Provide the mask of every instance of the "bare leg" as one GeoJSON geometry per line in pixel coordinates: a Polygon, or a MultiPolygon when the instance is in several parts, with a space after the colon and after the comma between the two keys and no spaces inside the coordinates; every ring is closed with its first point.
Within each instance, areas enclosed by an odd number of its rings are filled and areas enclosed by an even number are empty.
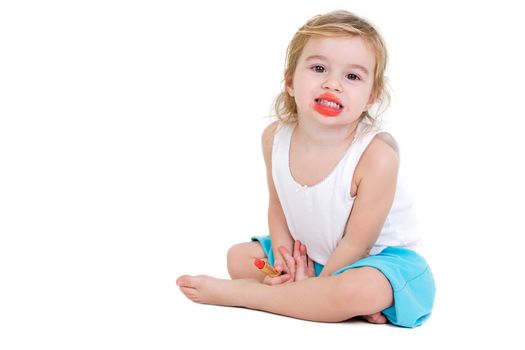
{"type": "Polygon", "coordinates": [[[177,284],[185,295],[193,301],[200,303],[231,306],[240,306],[308,320],[328,322],[337,322],[361,315],[373,315],[393,304],[393,296],[390,284],[384,275],[374,268],[364,267],[348,270],[337,276],[311,278],[302,281],[274,286],[267,286],[253,279],[223,280],[205,276],[182,276],[177,280],[177,284]]]}
{"type": "MultiPolygon", "coordinates": [[[[263,273],[255,269],[252,262],[256,258],[267,260],[264,251],[258,242],[247,242],[243,243],[240,243],[233,246],[229,249],[227,257],[227,265],[229,274],[232,279],[255,279],[261,282],[265,277],[263,273]]],[[[382,312],[376,312],[372,314],[363,315],[362,317],[369,322],[372,323],[382,324],[387,322],[386,317],[380,313],[382,312]]]]}
{"type": "Polygon", "coordinates": [[[243,243],[240,243],[233,246],[229,249],[227,257],[227,266],[231,279],[256,279],[260,281],[264,279],[265,275],[254,266],[253,262],[256,258],[264,260],[267,260],[265,253],[261,246],[258,242],[247,242],[243,243]]]}

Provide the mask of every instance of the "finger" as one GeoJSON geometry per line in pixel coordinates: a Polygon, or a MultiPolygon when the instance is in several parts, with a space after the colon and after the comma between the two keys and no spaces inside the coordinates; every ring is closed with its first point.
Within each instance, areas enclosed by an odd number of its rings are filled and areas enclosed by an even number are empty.
{"type": "Polygon", "coordinates": [[[287,265],[290,272],[290,276],[292,280],[294,280],[296,271],[295,261],[293,257],[292,257],[287,249],[283,246],[282,245],[279,249],[279,250],[283,257],[287,265]]]}
{"type": "Polygon", "coordinates": [[[300,255],[300,248],[301,244],[299,240],[296,240],[294,243],[293,257],[297,259],[300,255]]]}
{"type": "Polygon", "coordinates": [[[282,284],[286,282],[290,279],[291,276],[288,274],[284,274],[273,278],[268,276],[265,278],[263,282],[266,284],[271,285],[277,285],[282,284]]]}
{"type": "Polygon", "coordinates": [[[299,254],[296,256],[294,256],[296,265],[296,272],[297,274],[302,273],[303,275],[306,271],[307,266],[306,263],[306,259],[301,255],[300,250],[300,245],[298,250],[297,250],[299,254]]]}
{"type": "MultiPolygon", "coordinates": [[[[295,277],[293,277],[293,279],[291,274],[286,274],[286,276],[290,276],[285,279],[287,280],[284,280],[283,284],[286,284],[294,282],[295,277]]],[[[284,274],[283,276],[285,276],[284,274]]]]}
{"type": "Polygon", "coordinates": [[[307,254],[307,249],[305,245],[303,245],[301,246],[302,252],[304,249],[304,255],[306,259],[307,257],[307,267],[308,265],[307,271],[307,275],[311,277],[315,277],[315,267],[314,262],[307,254]]]}
{"type": "Polygon", "coordinates": [[[300,254],[301,260],[305,267],[306,265],[307,267],[307,253],[306,246],[303,244],[301,244],[300,249],[300,254]]]}
{"type": "Polygon", "coordinates": [[[308,258],[308,274],[309,276],[314,277],[315,275],[315,267],[314,262],[309,256],[308,258]]]}
{"type": "Polygon", "coordinates": [[[291,276],[290,274],[283,274],[285,275],[281,275],[272,279],[274,282],[274,284],[281,284],[285,283],[290,280],[291,276]]]}
{"type": "Polygon", "coordinates": [[[274,261],[274,266],[276,269],[278,271],[283,274],[287,274],[290,273],[290,272],[286,263],[282,260],[279,259],[274,261]]]}
{"type": "Polygon", "coordinates": [[[278,272],[282,272],[283,270],[283,266],[281,261],[280,260],[276,260],[274,263],[274,267],[278,272]]]}
{"type": "Polygon", "coordinates": [[[280,247],[280,251],[285,262],[288,265],[289,269],[294,269],[295,264],[295,260],[291,253],[288,251],[286,247],[282,246],[280,247]]]}
{"type": "Polygon", "coordinates": [[[296,266],[296,271],[302,271],[306,265],[307,264],[302,264],[303,262],[301,258],[301,242],[298,240],[296,240],[294,244],[294,251],[293,256],[295,260],[296,266]]]}

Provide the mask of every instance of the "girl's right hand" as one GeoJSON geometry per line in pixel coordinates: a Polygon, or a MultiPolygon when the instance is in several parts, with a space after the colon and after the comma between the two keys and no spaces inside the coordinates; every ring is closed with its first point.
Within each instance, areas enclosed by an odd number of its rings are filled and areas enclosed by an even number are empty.
{"type": "Polygon", "coordinates": [[[294,277],[290,272],[287,265],[283,263],[280,259],[276,259],[274,263],[274,266],[277,271],[282,272],[279,276],[275,277],[266,276],[263,281],[264,284],[271,285],[277,285],[295,281],[294,280],[294,277]]]}

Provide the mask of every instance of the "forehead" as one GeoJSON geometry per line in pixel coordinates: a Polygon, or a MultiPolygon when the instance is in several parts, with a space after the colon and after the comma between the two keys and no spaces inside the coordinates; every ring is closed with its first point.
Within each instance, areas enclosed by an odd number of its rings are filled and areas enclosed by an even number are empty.
{"type": "Polygon", "coordinates": [[[375,54],[371,46],[359,36],[345,36],[343,37],[314,37],[310,38],[303,49],[300,60],[304,60],[311,56],[323,56],[332,63],[345,65],[352,64],[358,64],[365,67],[372,72],[375,65],[375,54]]]}

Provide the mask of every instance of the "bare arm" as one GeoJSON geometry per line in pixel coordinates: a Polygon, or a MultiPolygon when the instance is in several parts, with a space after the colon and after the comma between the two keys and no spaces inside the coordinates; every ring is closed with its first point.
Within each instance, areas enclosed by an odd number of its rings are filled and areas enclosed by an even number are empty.
{"type": "Polygon", "coordinates": [[[280,246],[284,246],[289,251],[293,251],[294,242],[288,228],[284,213],[275,188],[272,175],[272,149],[274,136],[278,123],[279,122],[274,122],[265,129],[262,135],[262,144],[263,154],[266,166],[267,179],[269,194],[268,222],[273,250],[275,258],[284,261],[278,249],[280,246]]]}
{"type": "Polygon", "coordinates": [[[321,276],[328,276],[339,269],[367,256],[377,239],[392,205],[396,188],[399,161],[397,149],[386,142],[380,137],[376,137],[372,141],[363,155],[356,170],[357,180],[357,193],[344,236],[324,267],[321,276]]]}

